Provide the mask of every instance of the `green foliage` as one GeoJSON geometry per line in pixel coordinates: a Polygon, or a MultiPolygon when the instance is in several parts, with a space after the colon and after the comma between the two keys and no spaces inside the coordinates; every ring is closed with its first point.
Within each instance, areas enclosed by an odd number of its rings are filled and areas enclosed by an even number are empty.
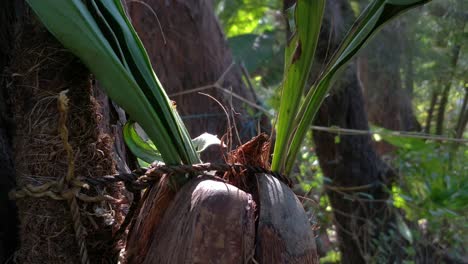
{"type": "MultiPolygon", "coordinates": [[[[89,0],[86,5],[80,0],[55,1],[51,0],[27,0],[27,2],[50,32],[67,48],[83,61],[103,85],[107,94],[116,102],[124,108],[131,118],[139,123],[155,144],[163,159],[167,164],[194,163],[199,163],[199,158],[183,123],[172,105],[154,72],[146,52],[134,29],[126,16],[120,0],[89,0]]],[[[133,145],[138,148],[141,144],[133,145]]],[[[148,151],[146,147],[141,151],[148,151]]],[[[135,134],[131,137],[135,139],[135,134]]]]}
{"type": "MultiPolygon", "coordinates": [[[[305,63],[297,63],[294,56],[295,48],[299,42],[306,42],[301,32],[307,32],[307,17],[311,15],[313,11],[303,12],[306,8],[300,6],[301,0],[297,4],[295,20],[299,34],[295,34],[286,51],[285,60],[285,75],[279,113],[277,129],[277,136],[271,169],[287,173],[291,171],[294,162],[311,123],[321,104],[337,75],[343,68],[372,36],[386,23],[406,10],[429,1],[415,0],[375,0],[363,12],[345,37],[337,51],[330,60],[318,80],[316,85],[312,87],[302,100],[303,84],[303,78],[307,79],[311,64],[305,63]],[[296,38],[297,43],[291,45],[296,38]],[[290,78],[295,81],[289,82],[290,78]]],[[[315,51],[316,39],[315,30],[319,30],[320,25],[315,24],[305,36],[313,40],[307,41],[315,51]]],[[[316,1],[315,10],[320,10],[320,1],[316,1]]],[[[311,54],[307,51],[304,55],[311,54]]]]}
{"type": "Polygon", "coordinates": [[[284,51],[282,47],[283,43],[280,39],[284,37],[282,33],[266,31],[260,34],[247,34],[237,35],[228,39],[229,45],[232,49],[232,52],[236,62],[244,66],[251,76],[262,76],[262,82],[267,85],[276,85],[281,81],[283,68],[283,56],[280,54],[284,51]]]}
{"type": "MultiPolygon", "coordinates": [[[[420,223],[420,229],[442,245],[450,246],[457,252],[465,247],[468,242],[463,239],[468,232],[468,227],[465,223],[468,219],[468,153],[467,148],[454,149],[452,144],[440,144],[433,142],[425,142],[419,139],[393,138],[389,142],[397,146],[404,146],[399,148],[397,157],[393,162],[393,166],[401,172],[401,180],[398,186],[392,186],[392,192],[393,202],[396,207],[404,210],[406,218],[411,221],[420,223]]],[[[417,232],[412,231],[413,235],[420,236],[417,232]]]]}
{"type": "MultiPolygon", "coordinates": [[[[323,1],[315,1],[309,6],[298,0],[294,13],[293,26],[298,28],[286,45],[284,74],[281,94],[279,95],[281,99],[277,129],[277,135],[272,165],[272,169],[289,173],[294,163],[305,135],[320,105],[340,70],[381,26],[396,16],[410,8],[429,1],[373,1],[360,17],[358,21],[349,32],[338,52],[332,57],[316,85],[304,96],[305,81],[308,77],[318,37],[324,5],[323,1]],[[301,55],[297,61],[293,55],[297,51],[300,46],[301,55]]],[[[253,10],[243,1],[218,1],[218,12],[228,34],[235,37],[229,38],[236,58],[241,58],[251,74],[256,72],[262,65],[266,65],[274,58],[272,46],[264,39],[273,41],[275,40],[265,33],[266,29],[259,24],[264,16],[264,8],[270,8],[260,4],[258,8],[253,10]],[[250,33],[241,35],[238,31],[233,32],[229,24],[237,19],[237,14],[245,14],[241,17],[255,18],[250,20],[252,27],[247,27],[243,33],[250,33]],[[259,32],[262,34],[250,34],[253,32],[259,32]]]]}
{"type": "MultiPolygon", "coordinates": [[[[322,230],[332,229],[333,218],[329,201],[322,191],[325,182],[331,183],[320,170],[317,158],[313,153],[310,125],[322,101],[342,69],[383,25],[408,9],[427,2],[422,0],[373,0],[361,14],[346,36],[337,52],[328,60],[318,79],[309,90],[305,87],[314,56],[325,0],[309,1],[299,0],[292,11],[291,28],[295,31],[287,43],[283,42],[285,26],[280,9],[280,0],[216,0],[215,8],[225,29],[235,58],[243,63],[257,85],[275,86],[282,80],[282,90],[270,92],[267,97],[274,97],[272,105],[279,110],[273,170],[289,173],[294,163],[299,159],[298,191],[313,197],[315,202],[304,202],[313,208],[322,230]]],[[[102,83],[108,95],[126,110],[132,119],[139,123],[150,138],[141,135],[133,122],[124,127],[125,140],[131,151],[147,163],[163,159],[167,164],[199,163],[198,153],[210,144],[219,142],[210,136],[194,139],[194,145],[183,124],[152,70],[147,54],[127,18],[119,0],[88,0],[86,5],[80,0],[55,1],[51,0],[27,0],[40,19],[59,41],[82,60],[102,83]]],[[[417,243],[422,234],[404,224],[406,220],[427,223],[425,229],[435,241],[460,248],[466,247],[468,190],[468,149],[424,140],[394,136],[387,130],[377,128],[383,133],[374,135],[374,139],[383,140],[399,148],[393,163],[401,175],[401,180],[391,188],[393,204],[404,211],[391,231],[372,242],[386,254],[394,233],[399,233],[410,243],[417,243]]],[[[414,61],[415,71],[414,82],[416,97],[415,103],[419,119],[424,120],[428,106],[429,91],[437,91],[448,82],[453,82],[448,111],[451,122],[467,86],[466,71],[468,64],[466,56],[459,59],[453,79],[449,78],[450,54],[455,45],[462,45],[462,54],[467,54],[466,41],[468,37],[465,28],[459,22],[466,18],[466,1],[441,1],[421,11],[422,15],[404,19],[408,29],[407,36],[413,36],[417,44],[414,61]]],[[[341,259],[337,252],[331,250],[321,263],[337,262],[341,259]]],[[[360,11],[363,1],[352,1],[352,8],[356,14],[360,11]]],[[[408,256],[415,256],[414,249],[408,248],[408,256]]],[[[334,143],[339,144],[341,139],[337,136],[334,143]]]]}
{"type": "Polygon", "coordinates": [[[341,256],[340,252],[336,251],[329,251],[327,254],[327,255],[320,259],[320,263],[323,264],[337,263],[341,263],[341,256]]]}
{"type": "MultiPolygon", "coordinates": [[[[438,218],[445,219],[455,218],[461,216],[467,216],[468,204],[468,165],[466,162],[468,159],[468,151],[465,149],[454,148],[454,143],[447,143],[443,144],[422,139],[394,136],[385,134],[381,137],[387,142],[398,147],[398,154],[393,162],[395,167],[401,171],[403,181],[401,186],[392,186],[392,192],[395,207],[405,209],[407,217],[411,220],[426,219],[434,216],[438,218]]],[[[383,130],[388,133],[390,130],[383,130]]]]}
{"type": "Polygon", "coordinates": [[[280,10],[280,1],[274,0],[226,0],[228,1],[217,0],[215,3],[215,10],[223,25],[224,31],[227,36],[231,37],[243,34],[259,33],[271,30],[276,26],[278,16],[275,10],[280,10]]]}
{"type": "Polygon", "coordinates": [[[435,216],[447,219],[465,215],[468,209],[468,166],[465,161],[468,160],[467,153],[463,153],[459,150],[460,154],[450,155],[452,150],[450,145],[440,145],[433,143],[429,143],[423,148],[400,148],[398,158],[395,162],[397,167],[405,173],[404,177],[408,179],[403,186],[399,188],[395,187],[393,193],[403,200],[398,200],[397,206],[405,209],[409,218],[413,220],[435,216]]]}
{"type": "Polygon", "coordinates": [[[304,1],[298,0],[294,16],[296,31],[292,33],[291,39],[289,40],[285,49],[285,69],[283,81],[281,99],[276,130],[277,135],[274,150],[272,165],[273,171],[282,171],[286,164],[288,153],[288,147],[291,143],[295,127],[292,125],[296,117],[299,107],[309,75],[318,41],[325,5],[325,1],[321,0],[313,1],[304,1]]]}
{"type": "Polygon", "coordinates": [[[433,93],[441,93],[445,85],[452,84],[448,99],[444,125],[448,135],[453,136],[452,132],[458,117],[462,99],[465,93],[468,81],[466,74],[468,70],[468,35],[466,29],[466,10],[468,10],[468,2],[461,0],[448,0],[446,1],[434,1],[420,10],[418,15],[405,17],[402,22],[406,27],[406,35],[410,37],[413,56],[414,73],[412,76],[414,80],[414,109],[420,122],[425,125],[428,115],[428,111],[433,93]],[[456,46],[460,46],[461,50],[455,68],[453,64],[453,51],[456,46]]]}

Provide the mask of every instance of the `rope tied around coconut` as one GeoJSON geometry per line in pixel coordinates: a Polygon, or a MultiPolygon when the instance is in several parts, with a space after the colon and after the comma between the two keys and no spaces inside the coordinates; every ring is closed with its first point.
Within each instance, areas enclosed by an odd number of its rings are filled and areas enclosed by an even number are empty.
{"type": "Polygon", "coordinates": [[[67,189],[59,187],[59,182],[55,181],[47,182],[41,185],[35,185],[29,184],[10,193],[11,199],[19,199],[27,197],[41,198],[46,197],[56,200],[67,200],[74,197],[84,202],[92,203],[104,201],[115,201],[116,199],[108,195],[89,196],[80,192],[83,189],[88,189],[92,186],[99,187],[105,187],[116,183],[123,182],[127,190],[133,193],[143,190],[158,182],[163,175],[169,176],[182,174],[191,177],[202,174],[208,176],[224,181],[222,178],[214,175],[206,174],[211,171],[222,173],[226,172],[245,173],[265,173],[274,176],[289,186],[292,185],[291,181],[283,175],[266,169],[262,167],[239,164],[213,163],[205,163],[189,165],[166,165],[159,163],[154,163],[148,168],[139,168],[129,173],[123,173],[103,176],[98,178],[87,178],[82,181],[75,178],[67,185],[72,188],[67,189]]]}
{"type": "MultiPolygon", "coordinates": [[[[119,182],[124,182],[128,190],[142,190],[150,186],[161,178],[162,175],[189,175],[187,176],[205,174],[210,171],[217,172],[253,173],[264,173],[272,175],[282,181],[289,186],[292,186],[289,178],[279,173],[274,172],[258,166],[253,166],[241,164],[211,163],[206,163],[187,165],[166,165],[158,163],[154,163],[148,168],[140,168],[130,173],[124,173],[112,175],[109,175],[97,178],[88,178],[84,180],[89,184],[95,186],[107,186],[107,185],[119,182]]],[[[222,178],[211,175],[213,177],[222,180],[222,178]]]]}
{"type": "Polygon", "coordinates": [[[291,187],[291,181],[283,175],[260,167],[241,164],[209,163],[205,163],[189,165],[166,165],[157,163],[147,168],[139,168],[129,173],[123,173],[103,176],[98,178],[87,178],[82,181],[74,178],[68,183],[68,188],[64,188],[60,181],[53,181],[38,185],[28,184],[17,190],[10,193],[10,197],[14,199],[19,199],[27,197],[41,198],[45,197],[57,200],[67,200],[74,197],[84,202],[91,203],[105,201],[115,201],[116,199],[111,196],[107,195],[90,196],[79,192],[83,189],[89,190],[90,186],[103,187],[111,185],[120,182],[124,183],[128,191],[133,192],[140,191],[149,187],[159,180],[164,175],[178,175],[182,174],[191,175],[197,175],[202,174],[213,177],[219,180],[223,180],[222,178],[205,174],[211,171],[221,172],[252,173],[265,173],[274,176],[291,187]]]}

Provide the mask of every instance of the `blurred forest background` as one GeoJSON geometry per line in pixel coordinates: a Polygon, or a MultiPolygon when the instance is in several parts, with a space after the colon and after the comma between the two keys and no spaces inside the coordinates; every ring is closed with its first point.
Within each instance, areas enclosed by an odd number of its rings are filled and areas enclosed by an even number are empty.
{"type": "MultiPolygon", "coordinates": [[[[466,126],[468,121],[468,33],[466,23],[468,19],[468,2],[463,0],[437,0],[408,12],[382,30],[357,57],[354,65],[365,104],[365,110],[372,133],[373,145],[380,156],[392,169],[396,176],[387,192],[391,193],[390,200],[384,201],[396,207],[397,220],[389,232],[370,243],[381,248],[381,254],[367,257],[375,264],[389,259],[388,249],[398,236],[402,236],[407,263],[467,263],[468,233],[468,155],[466,126]]],[[[279,104],[280,92],[278,88],[282,79],[286,24],[282,15],[282,2],[274,0],[217,0],[215,9],[227,37],[237,65],[243,69],[244,79],[258,96],[257,103],[273,120],[279,104]]],[[[343,138],[358,137],[366,132],[359,130],[348,130],[338,122],[321,122],[317,120],[302,150],[293,177],[296,183],[295,190],[301,197],[316,226],[321,263],[340,263],[339,242],[336,234],[342,229],[352,237],[359,238],[358,230],[338,225],[335,217],[341,213],[333,209],[327,194],[336,182],[320,168],[314,139],[321,141],[320,132],[332,135],[335,144],[340,144],[343,138]]],[[[370,1],[364,0],[329,1],[316,63],[312,72],[320,72],[320,61],[331,53],[354,19],[370,1]]],[[[364,203],[378,203],[377,198],[365,193],[356,192],[352,194],[341,192],[343,199],[360,200],[364,203]]],[[[363,155],[350,149],[348,155],[363,155]]],[[[344,107],[337,107],[336,111],[350,111],[344,107]]],[[[366,256],[365,248],[360,248],[361,253],[366,256]]],[[[340,93],[336,86],[332,93],[340,93]]],[[[259,112],[251,111],[252,116],[259,112]]]]}

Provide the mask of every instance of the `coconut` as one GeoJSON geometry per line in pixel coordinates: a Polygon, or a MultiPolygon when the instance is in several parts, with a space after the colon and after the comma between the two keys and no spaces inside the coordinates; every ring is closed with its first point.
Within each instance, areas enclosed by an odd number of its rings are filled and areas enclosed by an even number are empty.
{"type": "MultiPolygon", "coordinates": [[[[288,186],[270,174],[229,171],[224,174],[223,179],[206,176],[196,177],[176,192],[169,186],[168,179],[164,178],[146,193],[146,197],[135,223],[131,229],[127,245],[127,259],[129,263],[279,263],[319,263],[312,229],[301,203],[288,186]]],[[[266,134],[261,134],[228,154],[227,162],[238,163],[250,166],[260,166],[265,169],[269,169],[268,159],[270,143],[266,134]]]]}

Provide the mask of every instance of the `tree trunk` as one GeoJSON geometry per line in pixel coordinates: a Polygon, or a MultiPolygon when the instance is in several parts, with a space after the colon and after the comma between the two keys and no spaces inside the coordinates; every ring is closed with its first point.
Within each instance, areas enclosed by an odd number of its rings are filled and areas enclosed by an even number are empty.
{"type": "MultiPolygon", "coordinates": [[[[338,135],[325,132],[314,131],[314,139],[320,164],[325,176],[331,179],[331,183],[325,185],[329,199],[333,209],[333,213],[339,239],[339,244],[343,263],[363,263],[376,254],[376,247],[371,244],[372,239],[379,239],[379,244],[388,233],[395,221],[392,207],[388,203],[389,194],[385,189],[388,184],[394,177],[393,171],[379,157],[373,148],[371,137],[367,135],[338,135]],[[340,137],[339,143],[335,143],[335,135],[340,137]]],[[[354,70],[352,65],[340,84],[335,85],[332,95],[328,97],[322,106],[315,121],[315,125],[328,126],[337,126],[345,128],[365,130],[369,129],[364,108],[364,102],[354,70]]],[[[399,248],[401,241],[393,241],[389,244],[389,248],[399,248]]],[[[387,252],[387,257],[397,257],[401,252],[387,252]]]]}
{"type": "MultiPolygon", "coordinates": [[[[403,41],[401,36],[401,32],[403,25],[395,21],[383,29],[369,44],[359,58],[358,68],[359,76],[364,94],[367,111],[370,122],[378,126],[397,131],[420,131],[421,127],[414,114],[411,101],[412,85],[412,73],[408,71],[405,77],[405,88],[404,90],[400,71],[401,63],[400,55],[403,54],[403,41]]],[[[376,145],[378,154],[387,154],[393,151],[394,147],[385,142],[377,142],[376,145]]],[[[412,61],[407,61],[405,66],[412,71],[412,61]]]]}
{"type": "MultiPolygon", "coordinates": [[[[333,210],[334,220],[338,237],[342,263],[364,263],[373,261],[379,263],[396,261],[402,256],[401,245],[404,241],[398,236],[392,237],[386,245],[384,237],[389,237],[390,231],[395,223],[394,209],[389,202],[389,194],[386,189],[395,176],[391,168],[381,160],[374,149],[370,135],[339,135],[327,132],[314,131],[313,135],[319,162],[325,176],[331,180],[325,187],[333,210]],[[378,252],[373,243],[379,243],[382,248],[388,248],[388,252],[378,252]],[[340,139],[338,143],[334,140],[337,135],[340,139]]],[[[369,129],[363,96],[357,74],[355,65],[351,64],[343,74],[339,81],[335,84],[330,94],[324,102],[314,122],[317,126],[337,126],[343,128],[365,130],[369,129]]],[[[326,59],[325,51],[329,48],[333,52],[353,18],[353,14],[347,0],[328,1],[327,14],[321,35],[329,37],[329,30],[333,30],[334,41],[330,43],[319,43],[319,49],[317,53],[318,60],[322,62],[326,59]],[[344,18],[344,23],[337,23],[335,17],[344,18]]]]}
{"type": "Polygon", "coordinates": [[[427,116],[424,129],[424,132],[429,134],[431,130],[431,127],[434,110],[438,100],[439,92],[435,90],[433,90],[431,94],[431,99],[429,108],[427,112],[427,116]]]}
{"type": "Polygon", "coordinates": [[[462,107],[460,110],[460,112],[457,123],[455,127],[455,137],[458,138],[462,138],[466,127],[468,122],[468,88],[465,88],[465,95],[462,103],[462,107]]]}
{"type": "Polygon", "coordinates": [[[0,10],[0,215],[2,216],[0,220],[0,263],[4,263],[12,258],[17,245],[17,212],[15,203],[9,199],[8,195],[9,191],[15,187],[15,175],[13,163],[12,140],[12,131],[14,128],[10,111],[10,106],[6,99],[6,93],[5,89],[7,81],[3,76],[4,71],[10,60],[10,54],[13,44],[12,38],[13,34],[13,26],[15,18],[13,14],[14,8],[13,2],[7,1],[0,10]]]}
{"type": "MultiPolygon", "coordinates": [[[[46,30],[22,1],[6,1],[7,4],[15,4],[15,8],[8,11],[17,15],[17,20],[13,27],[17,34],[8,38],[15,45],[10,54],[12,59],[9,64],[2,87],[8,101],[12,101],[11,110],[15,126],[13,130],[14,137],[13,144],[14,154],[12,158],[15,166],[16,179],[19,190],[29,184],[34,186],[59,181],[71,172],[79,181],[86,177],[98,177],[115,172],[113,135],[107,97],[103,96],[94,83],[88,70],[69,52],[60,45],[46,30]],[[60,112],[58,108],[59,94],[63,91],[70,102],[68,111],[60,112]],[[68,142],[72,148],[70,154],[66,150],[67,142],[60,135],[68,129],[68,142]],[[60,126],[61,114],[67,117],[67,122],[60,126]]],[[[109,186],[105,191],[93,186],[88,190],[80,190],[88,195],[107,194],[115,197],[117,202],[83,203],[72,195],[62,200],[51,199],[48,195],[55,194],[60,197],[72,188],[65,183],[63,190],[59,186],[48,188],[50,192],[38,191],[39,198],[28,195],[16,199],[19,215],[19,247],[14,257],[16,263],[73,263],[86,263],[85,250],[91,263],[98,263],[116,261],[118,253],[114,243],[113,235],[124,215],[123,210],[127,203],[121,195],[124,186],[119,185],[109,186]]],[[[17,195],[25,192],[19,191],[17,195]]]]}
{"type": "MultiPolygon", "coordinates": [[[[255,96],[246,88],[242,78],[240,68],[233,64],[232,56],[221,28],[214,14],[211,1],[183,1],[146,0],[144,5],[137,1],[127,0],[130,7],[130,13],[133,23],[148,51],[154,68],[165,89],[172,100],[176,101],[178,110],[191,135],[195,137],[205,132],[211,133],[222,137],[229,129],[234,134],[233,145],[239,145],[239,141],[246,142],[261,132],[256,130],[258,126],[265,132],[269,132],[269,121],[265,116],[258,113],[254,107],[249,114],[249,104],[255,103],[255,96]],[[228,116],[214,99],[201,94],[199,92],[211,95],[228,110],[228,116]],[[235,120],[229,124],[227,118],[235,120]]],[[[205,161],[222,161],[220,149],[216,149],[208,155],[201,157],[205,161]]]]}
{"type": "MultiPolygon", "coordinates": [[[[107,99],[90,78],[88,70],[50,35],[33,16],[29,9],[14,12],[21,16],[23,23],[17,25],[19,32],[9,70],[10,85],[6,86],[8,98],[15,102],[12,110],[16,124],[14,141],[15,153],[16,177],[20,188],[28,184],[37,185],[59,180],[71,172],[78,177],[96,177],[113,173],[116,167],[126,167],[114,161],[124,159],[121,144],[113,144],[111,132],[118,142],[119,136],[111,125],[116,118],[107,99]],[[64,94],[70,101],[68,111],[59,110],[57,105],[64,94]],[[61,137],[66,129],[69,134],[68,140],[61,137]],[[64,115],[68,117],[68,122],[62,123],[64,115]],[[70,144],[71,152],[65,151],[70,144]]],[[[112,186],[104,190],[98,190],[93,187],[85,194],[92,195],[103,192],[117,198],[115,203],[83,204],[78,201],[78,214],[72,215],[74,195],[64,198],[70,201],[68,206],[65,201],[25,196],[17,200],[20,222],[20,247],[16,255],[17,263],[66,263],[87,262],[83,257],[83,248],[87,248],[90,263],[114,263],[116,258],[113,235],[121,222],[126,202],[122,196],[123,186],[112,186]],[[77,234],[74,229],[80,224],[90,236],[77,234]]],[[[168,65],[166,75],[179,80],[189,79],[188,85],[196,85],[199,77],[200,84],[213,83],[213,76],[219,78],[223,72],[219,67],[227,68],[232,59],[208,1],[197,3],[172,2],[182,10],[163,13],[171,18],[166,21],[182,19],[175,29],[169,26],[174,34],[167,38],[169,44],[171,37],[180,38],[179,27],[186,42],[186,44],[175,42],[168,65]],[[208,54],[189,61],[186,73],[184,64],[170,64],[171,60],[177,61],[185,59],[176,48],[186,49],[202,35],[206,37],[197,47],[208,54]],[[195,27],[183,33],[189,20],[195,27]],[[206,29],[212,33],[202,34],[206,29]]],[[[317,263],[317,258],[311,229],[301,205],[292,192],[286,195],[282,189],[276,189],[296,204],[289,212],[299,210],[290,214],[268,210],[275,219],[285,220],[299,233],[295,238],[306,236],[308,241],[296,247],[286,244],[281,235],[290,233],[287,228],[277,229],[267,226],[263,228],[278,244],[261,242],[263,256],[268,257],[271,252],[265,245],[281,246],[287,249],[280,258],[290,263],[317,263]],[[300,215],[303,227],[298,229],[288,217],[300,215]]],[[[216,240],[202,237],[207,234],[204,229],[197,229],[196,237],[215,246],[221,245],[222,253],[240,254],[235,250],[228,250],[233,246],[229,237],[240,240],[239,245],[249,248],[236,263],[251,259],[254,248],[253,232],[244,232],[227,221],[225,227],[236,230],[220,234],[227,240],[220,239],[215,231],[212,235],[216,240]],[[240,236],[251,240],[242,240],[240,236]]],[[[239,112],[228,113],[238,119],[244,118],[247,112],[244,106],[252,101],[245,92],[239,72],[228,71],[221,84],[230,88],[237,94],[248,99],[232,100],[233,93],[218,93],[227,108],[240,107],[239,112]]],[[[255,205],[241,190],[226,188],[226,183],[217,183],[223,188],[228,189],[228,198],[241,196],[242,206],[227,208],[238,212],[229,217],[239,218],[241,226],[251,231],[255,223],[255,205]]],[[[166,212],[159,207],[153,207],[153,202],[158,202],[152,194],[160,189],[152,188],[146,192],[148,198],[142,206],[141,225],[146,225],[146,235],[153,235],[151,224],[163,231],[169,224],[160,225],[144,214],[152,214],[155,209],[166,212]]],[[[225,200],[206,195],[197,202],[217,203],[216,211],[205,213],[206,221],[216,222],[226,216],[225,200]]],[[[235,128],[234,126],[227,129],[239,130],[239,138],[248,138],[249,126],[235,128]]],[[[60,189],[45,193],[39,191],[39,195],[50,194],[60,197],[63,193],[60,189]]],[[[129,237],[132,245],[144,240],[144,236],[129,237]]],[[[268,193],[272,206],[277,200],[277,193],[268,193]]],[[[169,199],[168,210],[174,207],[176,212],[180,212],[179,207],[169,199]]],[[[188,55],[200,55],[201,51],[195,49],[188,55]]],[[[166,189],[168,196],[175,195],[174,190],[166,189]]],[[[173,223],[174,218],[166,218],[166,223],[173,223]]],[[[193,204],[184,201],[186,207],[190,209],[193,204]]],[[[205,252],[201,250],[199,256],[206,257],[205,252]]],[[[182,103],[180,112],[186,105],[182,103]]],[[[190,194],[191,202],[195,202],[190,194]]]]}
{"type": "Polygon", "coordinates": [[[443,135],[444,125],[445,113],[449,95],[451,89],[453,76],[454,76],[458,62],[461,46],[457,44],[454,48],[453,46],[451,62],[449,66],[449,72],[447,76],[446,83],[442,92],[438,107],[436,122],[436,135],[443,135]]]}

